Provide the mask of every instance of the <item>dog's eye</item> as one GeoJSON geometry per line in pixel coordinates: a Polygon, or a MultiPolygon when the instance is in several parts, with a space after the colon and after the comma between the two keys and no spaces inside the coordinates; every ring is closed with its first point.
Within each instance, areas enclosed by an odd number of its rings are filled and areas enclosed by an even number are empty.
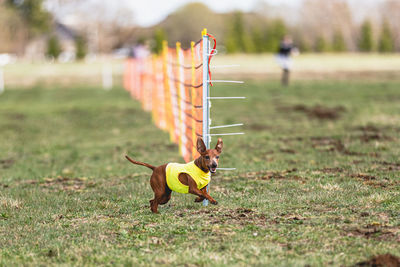
{"type": "Polygon", "coordinates": [[[219,159],[219,156],[216,156],[216,159],[219,159]]]}
{"type": "Polygon", "coordinates": [[[209,156],[205,156],[205,159],[209,160],[211,158],[209,156]]]}

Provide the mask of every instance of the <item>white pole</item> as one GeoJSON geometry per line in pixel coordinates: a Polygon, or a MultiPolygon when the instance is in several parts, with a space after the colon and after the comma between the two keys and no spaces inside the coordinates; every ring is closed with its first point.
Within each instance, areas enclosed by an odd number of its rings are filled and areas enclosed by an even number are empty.
{"type": "Polygon", "coordinates": [[[244,82],[244,81],[228,80],[212,80],[208,82],[217,83],[236,83],[243,84],[244,82]]]}
{"type": "Polygon", "coordinates": [[[233,64],[231,65],[219,65],[211,66],[209,67],[213,69],[224,68],[229,68],[236,67],[240,67],[240,65],[238,64],[233,64]]]}
{"type": "Polygon", "coordinates": [[[222,133],[216,134],[218,133],[214,134],[209,134],[209,136],[221,136],[236,135],[243,135],[246,133],[242,132],[239,132],[235,133],[222,133]]]}
{"type": "Polygon", "coordinates": [[[246,97],[209,97],[209,99],[246,99],[246,97]]]}
{"type": "Polygon", "coordinates": [[[4,76],[4,72],[3,67],[0,67],[0,94],[2,94],[4,92],[5,88],[4,76]]]}
{"type": "Polygon", "coordinates": [[[103,65],[102,72],[102,81],[103,89],[107,90],[111,90],[113,86],[113,76],[112,78],[113,73],[112,66],[109,64],[105,64],[107,65],[103,65]]]}
{"type": "Polygon", "coordinates": [[[209,128],[211,129],[225,128],[230,127],[243,126],[243,123],[236,123],[238,124],[223,125],[217,126],[213,126],[209,128]]]}
{"type": "MultiPolygon", "coordinates": [[[[203,48],[203,59],[203,114],[203,130],[202,132],[204,141],[207,149],[211,148],[210,147],[210,139],[209,132],[210,122],[209,117],[210,113],[209,110],[210,106],[209,99],[209,74],[208,70],[209,70],[208,64],[209,58],[209,39],[208,37],[205,33],[202,38],[203,48]]],[[[203,206],[208,206],[208,200],[204,198],[203,202],[203,206]]],[[[207,191],[209,191],[209,185],[207,185],[207,191]]]]}

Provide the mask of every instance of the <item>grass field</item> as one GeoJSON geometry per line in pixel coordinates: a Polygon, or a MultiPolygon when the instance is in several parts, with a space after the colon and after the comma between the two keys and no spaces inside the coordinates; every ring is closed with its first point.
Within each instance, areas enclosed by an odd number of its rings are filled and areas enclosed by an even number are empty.
{"type": "Polygon", "coordinates": [[[315,266],[348,266],[386,252],[400,257],[400,114],[400,81],[359,81],[296,81],[288,88],[281,88],[277,81],[249,81],[243,86],[214,86],[212,95],[243,95],[249,98],[245,101],[214,101],[211,109],[214,124],[245,122],[245,136],[224,138],[224,149],[221,159],[221,167],[237,167],[236,171],[218,173],[212,180],[211,195],[219,202],[218,206],[203,207],[193,201],[195,196],[174,194],[169,204],[159,207],[160,215],[151,214],[148,201],[153,196],[148,182],[150,170],[130,164],[124,158],[125,154],[155,165],[170,161],[181,161],[177,146],[170,144],[168,136],[151,124],[151,118],[121,87],[110,91],[86,87],[7,90],[0,98],[0,265],[155,265],[216,266],[226,265],[315,266]]]}
{"type": "MultiPolygon", "coordinates": [[[[120,85],[122,80],[123,65],[121,60],[104,57],[86,62],[71,62],[67,63],[45,62],[29,62],[23,61],[5,66],[4,73],[6,87],[17,88],[30,88],[34,86],[45,87],[63,87],[90,86],[94,87],[102,86],[102,73],[104,67],[112,67],[115,85],[120,85]]],[[[350,78],[376,80],[392,80],[400,76],[400,54],[380,54],[368,53],[364,54],[348,53],[340,53],[336,54],[302,54],[293,60],[294,71],[292,75],[295,80],[308,80],[312,79],[319,80],[323,79],[346,80],[350,78]]],[[[219,54],[212,58],[212,66],[231,65],[240,65],[236,67],[216,68],[212,70],[216,77],[225,78],[265,79],[278,78],[281,72],[273,54],[241,54],[233,55],[219,54]]]]}

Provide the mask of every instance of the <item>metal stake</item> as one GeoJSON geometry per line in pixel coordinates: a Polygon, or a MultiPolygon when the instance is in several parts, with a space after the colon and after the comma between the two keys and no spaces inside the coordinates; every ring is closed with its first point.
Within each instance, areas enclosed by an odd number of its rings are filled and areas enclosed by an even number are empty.
{"type": "Polygon", "coordinates": [[[4,72],[2,67],[0,65],[0,94],[2,94],[3,93],[5,89],[4,80],[4,72]]]}
{"type": "MultiPolygon", "coordinates": [[[[206,29],[204,29],[203,32],[202,42],[203,44],[203,97],[203,139],[208,150],[210,147],[210,139],[209,132],[210,122],[209,87],[209,63],[208,65],[209,59],[209,40],[206,29]]],[[[208,206],[208,200],[204,198],[203,202],[203,206],[208,206]]],[[[209,185],[207,185],[207,192],[209,192],[209,185]]]]}

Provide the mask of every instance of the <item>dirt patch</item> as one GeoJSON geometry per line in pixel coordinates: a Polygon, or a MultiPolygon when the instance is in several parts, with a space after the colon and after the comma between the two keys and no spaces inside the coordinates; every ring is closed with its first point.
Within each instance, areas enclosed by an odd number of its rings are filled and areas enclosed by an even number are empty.
{"type": "Polygon", "coordinates": [[[400,171],[400,163],[392,162],[388,162],[384,161],[382,162],[374,162],[377,164],[382,165],[379,169],[379,170],[386,171],[400,171]]]}
{"type": "MultiPolygon", "coordinates": [[[[169,144],[164,144],[164,145],[167,150],[172,149],[176,149],[177,147],[177,145],[173,143],[169,144]]],[[[153,146],[156,147],[158,146],[153,146]]]]}
{"type": "Polygon", "coordinates": [[[373,125],[367,125],[365,126],[358,126],[353,128],[356,130],[366,132],[380,132],[380,129],[377,127],[373,125]]]}
{"type": "Polygon", "coordinates": [[[357,263],[353,266],[373,267],[399,267],[400,265],[400,258],[391,254],[387,254],[379,255],[372,257],[368,260],[357,263]]]}
{"type": "Polygon", "coordinates": [[[362,173],[358,173],[356,174],[352,174],[351,177],[355,178],[359,178],[365,181],[367,181],[376,180],[377,178],[377,177],[370,175],[362,173]]]}
{"type": "Polygon", "coordinates": [[[400,228],[391,226],[370,224],[365,226],[361,228],[353,228],[345,229],[346,235],[349,236],[364,237],[368,239],[384,240],[391,241],[395,241],[400,242],[400,228]]]}
{"type": "Polygon", "coordinates": [[[351,129],[353,130],[362,132],[361,133],[361,135],[356,135],[355,138],[360,140],[362,142],[367,143],[373,141],[394,141],[394,139],[393,138],[382,133],[382,131],[386,131],[384,129],[380,129],[377,127],[372,125],[368,125],[366,126],[359,126],[351,129]]]}
{"type": "Polygon", "coordinates": [[[63,177],[59,176],[56,178],[45,178],[44,181],[31,180],[27,180],[22,183],[27,184],[39,184],[39,186],[47,190],[48,191],[81,191],[91,187],[94,187],[96,184],[92,181],[88,181],[87,178],[75,178],[63,177]]]}
{"type": "Polygon", "coordinates": [[[369,125],[367,126],[360,126],[355,128],[355,130],[360,131],[361,131],[362,134],[357,136],[360,140],[361,141],[367,143],[373,141],[393,141],[393,138],[390,137],[383,134],[380,129],[375,126],[369,125]]]}
{"type": "Polygon", "coordinates": [[[354,174],[350,174],[350,177],[355,178],[361,181],[366,185],[372,186],[378,188],[384,188],[397,186],[399,183],[399,181],[395,181],[388,179],[390,178],[385,178],[379,179],[378,177],[371,175],[363,173],[358,173],[354,174]]]}
{"type": "Polygon", "coordinates": [[[390,137],[382,134],[383,133],[376,133],[362,132],[364,133],[360,136],[359,137],[362,142],[367,143],[373,141],[393,141],[393,138],[390,137]]]}
{"type": "Polygon", "coordinates": [[[11,167],[15,162],[15,160],[11,158],[7,159],[0,159],[0,168],[7,169],[11,167]]]}
{"type": "Polygon", "coordinates": [[[370,213],[368,212],[364,212],[366,211],[360,213],[360,217],[369,217],[370,215],[370,213]]]}
{"type": "Polygon", "coordinates": [[[286,107],[279,107],[279,110],[284,111],[291,111],[304,113],[310,118],[315,118],[321,120],[335,120],[339,119],[343,112],[347,111],[346,110],[343,106],[338,106],[330,108],[331,107],[327,107],[320,105],[316,105],[312,107],[308,107],[302,104],[286,107]]]}
{"type": "Polygon", "coordinates": [[[336,167],[328,167],[318,170],[319,171],[325,173],[331,173],[329,174],[338,173],[342,173],[344,170],[342,168],[336,167]]]}
{"type": "Polygon", "coordinates": [[[278,216],[273,217],[271,221],[272,221],[273,224],[303,224],[304,221],[307,220],[306,218],[298,214],[289,214],[283,213],[278,216]]]}
{"type": "Polygon", "coordinates": [[[266,125],[260,124],[248,124],[250,125],[246,125],[246,129],[249,129],[255,131],[263,131],[271,129],[271,127],[266,125]]]}
{"type": "Polygon", "coordinates": [[[241,225],[246,225],[250,224],[254,225],[263,226],[267,225],[267,219],[265,215],[257,213],[257,212],[251,209],[245,208],[228,209],[222,208],[217,208],[213,209],[187,210],[179,211],[175,214],[180,217],[191,216],[199,216],[206,217],[205,224],[218,224],[241,225]]]}
{"type": "Polygon", "coordinates": [[[280,152],[290,154],[296,154],[297,152],[295,150],[291,149],[282,148],[281,147],[280,152]]]}
{"type": "Polygon", "coordinates": [[[371,141],[393,141],[393,139],[391,137],[384,135],[381,133],[375,133],[363,132],[363,134],[359,136],[360,140],[363,142],[367,143],[371,141]]]}
{"type": "Polygon", "coordinates": [[[334,152],[334,151],[347,155],[355,156],[358,155],[362,155],[362,153],[351,151],[348,150],[340,139],[337,139],[329,137],[311,137],[312,147],[317,150],[322,151],[334,152]]]}
{"type": "Polygon", "coordinates": [[[296,137],[289,137],[279,138],[278,140],[285,142],[292,141],[303,141],[304,139],[304,137],[298,136],[296,137]]]}
{"type": "Polygon", "coordinates": [[[294,169],[290,169],[282,171],[270,171],[264,170],[266,171],[252,172],[248,172],[244,174],[240,175],[241,176],[250,179],[262,180],[279,179],[297,180],[300,181],[305,182],[304,178],[297,175],[293,175],[293,173],[297,172],[297,168],[292,168],[294,169]]]}
{"type": "Polygon", "coordinates": [[[8,113],[4,114],[8,119],[13,120],[23,120],[27,117],[24,114],[20,113],[8,113]]]}

